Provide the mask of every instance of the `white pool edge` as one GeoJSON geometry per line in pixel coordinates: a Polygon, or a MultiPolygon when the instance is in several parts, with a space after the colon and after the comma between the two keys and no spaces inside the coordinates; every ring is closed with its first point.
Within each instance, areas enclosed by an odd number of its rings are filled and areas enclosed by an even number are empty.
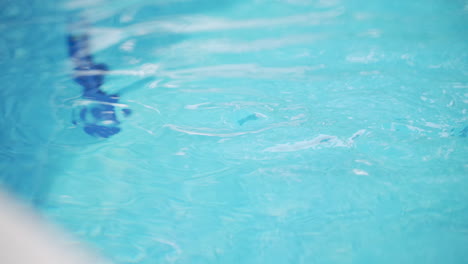
{"type": "Polygon", "coordinates": [[[29,207],[17,201],[4,191],[0,189],[0,263],[5,264],[87,264],[110,263],[98,257],[72,239],[62,231],[43,220],[29,207]]]}

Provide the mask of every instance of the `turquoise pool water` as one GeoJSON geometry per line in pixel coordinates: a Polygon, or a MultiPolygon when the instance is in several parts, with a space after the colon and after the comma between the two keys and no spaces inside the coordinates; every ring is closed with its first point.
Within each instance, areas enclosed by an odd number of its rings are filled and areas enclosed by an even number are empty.
{"type": "Polygon", "coordinates": [[[372,1],[364,0],[304,0],[70,1],[38,1],[3,1],[0,5],[0,101],[0,164],[2,185],[36,206],[43,215],[62,226],[115,263],[295,263],[468,263],[468,121],[467,117],[468,91],[468,2],[461,0],[372,1]],[[65,39],[69,17],[80,17],[88,21],[94,57],[111,68],[102,90],[121,93],[120,103],[131,108],[134,114],[122,122],[122,132],[108,139],[93,138],[71,122],[82,89],[72,79],[72,65],[68,57],[65,39]]]}

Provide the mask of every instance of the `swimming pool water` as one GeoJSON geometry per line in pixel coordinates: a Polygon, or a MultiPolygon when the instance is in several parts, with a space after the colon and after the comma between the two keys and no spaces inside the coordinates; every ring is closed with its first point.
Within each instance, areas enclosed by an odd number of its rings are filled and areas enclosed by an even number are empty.
{"type": "Polygon", "coordinates": [[[0,59],[1,75],[0,133],[2,184],[36,206],[44,216],[64,227],[116,263],[468,263],[468,230],[467,55],[468,2],[462,0],[388,1],[341,0],[110,1],[5,1],[0,4],[0,59]],[[109,65],[110,71],[102,88],[108,93],[121,92],[120,103],[132,108],[133,114],[121,123],[122,132],[107,139],[92,138],[71,122],[82,90],[72,79],[72,66],[66,48],[67,23],[71,17],[79,17],[89,22],[95,60],[109,65]]]}

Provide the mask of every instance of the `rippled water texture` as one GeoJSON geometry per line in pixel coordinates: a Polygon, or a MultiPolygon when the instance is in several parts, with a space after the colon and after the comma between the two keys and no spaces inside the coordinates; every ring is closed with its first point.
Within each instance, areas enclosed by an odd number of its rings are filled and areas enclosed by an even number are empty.
{"type": "Polygon", "coordinates": [[[2,184],[36,206],[45,216],[58,223],[116,263],[244,263],[468,263],[468,113],[468,2],[461,0],[370,1],[366,0],[216,0],[152,1],[148,0],[40,1],[11,0],[0,2],[0,158],[2,184]],[[120,122],[121,132],[106,139],[92,137],[71,121],[82,105],[81,88],[73,79],[73,65],[67,53],[66,38],[70,21],[86,20],[94,60],[109,67],[102,91],[121,95],[116,109],[130,108],[133,114],[120,122]]]}

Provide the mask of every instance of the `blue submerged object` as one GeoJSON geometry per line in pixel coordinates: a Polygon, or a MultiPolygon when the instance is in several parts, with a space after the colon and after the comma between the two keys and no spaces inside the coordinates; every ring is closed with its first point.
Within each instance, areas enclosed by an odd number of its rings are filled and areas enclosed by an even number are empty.
{"type": "MultiPolygon", "coordinates": [[[[73,62],[74,66],[74,79],[83,89],[82,97],[84,100],[76,114],[73,121],[74,124],[82,124],[85,132],[90,135],[101,138],[107,138],[120,132],[121,128],[119,126],[120,122],[117,117],[116,110],[116,106],[118,106],[119,94],[108,94],[100,89],[104,81],[104,77],[108,69],[107,65],[94,63],[92,56],[89,51],[89,36],[85,34],[70,35],[67,36],[69,55],[73,62]]],[[[131,109],[122,109],[121,112],[125,117],[131,114],[131,109]]]]}

